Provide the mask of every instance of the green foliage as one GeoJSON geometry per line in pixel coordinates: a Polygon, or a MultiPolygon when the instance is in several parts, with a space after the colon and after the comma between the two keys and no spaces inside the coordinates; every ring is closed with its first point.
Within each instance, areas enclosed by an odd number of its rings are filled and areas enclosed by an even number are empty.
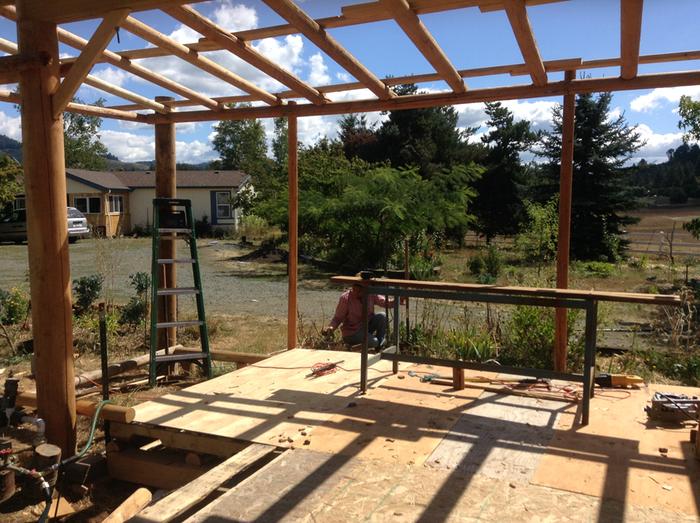
{"type": "Polygon", "coordinates": [[[487,248],[485,253],[479,253],[469,259],[468,264],[468,268],[471,274],[477,276],[480,283],[493,283],[500,275],[502,271],[504,262],[502,253],[495,245],[490,244],[487,248]]]}
{"type": "Polygon", "coordinates": [[[204,215],[201,220],[195,219],[195,234],[197,238],[207,238],[212,236],[212,225],[210,224],[208,216],[204,215]]]}
{"type": "MultiPolygon", "coordinates": [[[[572,213],[571,256],[580,259],[607,259],[611,261],[619,258],[627,243],[621,239],[623,228],[636,221],[623,212],[633,209],[637,203],[624,166],[631,156],[643,143],[635,127],[630,127],[622,114],[616,117],[611,114],[611,93],[603,93],[597,96],[590,94],[578,95],[576,100],[572,213]]],[[[541,155],[549,161],[545,169],[547,183],[540,186],[541,200],[548,200],[558,192],[560,171],[562,120],[562,107],[557,107],[553,112],[554,131],[543,133],[541,155]]]]}
{"type": "Polygon", "coordinates": [[[138,272],[129,275],[130,284],[134,288],[136,295],[131,297],[129,301],[121,310],[119,320],[119,324],[137,325],[142,324],[147,317],[149,310],[149,305],[148,294],[150,287],[150,274],[143,272],[138,272]]]}
{"type": "Polygon", "coordinates": [[[647,255],[643,255],[638,258],[632,257],[628,259],[628,263],[629,267],[638,270],[643,271],[647,269],[649,261],[647,255]]]}
{"type": "Polygon", "coordinates": [[[288,123],[286,118],[274,118],[274,134],[272,142],[272,148],[273,156],[276,166],[279,171],[284,171],[287,169],[288,155],[288,123]]]}
{"type": "Polygon", "coordinates": [[[611,276],[614,272],[616,268],[614,264],[606,262],[594,261],[590,261],[582,264],[581,268],[585,274],[596,277],[601,278],[607,278],[611,276]]]}
{"type": "Polygon", "coordinates": [[[485,272],[485,265],[484,258],[481,254],[477,254],[473,256],[468,260],[468,269],[471,274],[475,276],[478,276],[485,272]]]}
{"type": "Polygon", "coordinates": [[[100,295],[104,281],[104,277],[99,273],[79,278],[73,281],[73,291],[75,295],[75,305],[78,313],[82,314],[90,308],[100,295]]]}
{"type": "Polygon", "coordinates": [[[700,101],[693,101],[691,97],[686,95],[680,97],[679,110],[680,121],[678,125],[681,130],[685,131],[684,141],[695,140],[700,140],[700,101]]]}
{"type": "Polygon", "coordinates": [[[700,185],[697,180],[700,173],[700,147],[696,144],[691,145],[684,143],[674,149],[669,149],[666,153],[668,158],[666,162],[650,164],[642,160],[635,166],[629,169],[631,173],[631,180],[640,196],[667,196],[672,203],[685,203],[689,197],[695,198],[700,197],[700,185]]]}
{"type": "Polygon", "coordinates": [[[268,236],[270,233],[270,226],[265,219],[254,214],[248,214],[241,217],[238,229],[238,236],[245,237],[249,240],[252,238],[261,239],[268,236]]]}
{"type": "Polygon", "coordinates": [[[696,239],[700,239],[700,218],[695,218],[683,224],[683,229],[687,231],[696,239]]]}
{"type": "MultiPolygon", "coordinates": [[[[260,120],[253,119],[249,120],[240,120],[222,121],[214,126],[215,135],[212,141],[214,150],[219,153],[220,159],[215,166],[222,169],[240,170],[254,177],[262,176],[266,171],[269,161],[266,155],[267,148],[264,128],[260,120]]],[[[246,107],[250,104],[242,104],[238,107],[246,107]]]]}
{"type": "Polygon", "coordinates": [[[524,169],[520,160],[520,154],[530,149],[537,139],[537,134],[531,131],[529,122],[525,120],[515,122],[512,112],[499,102],[486,102],[486,114],[490,117],[485,126],[492,130],[481,139],[488,151],[485,161],[486,170],[481,178],[475,182],[475,188],[478,194],[473,208],[477,218],[475,229],[489,240],[497,235],[509,235],[518,232],[524,210],[522,197],[524,169]]]}
{"type": "Polygon", "coordinates": [[[4,325],[14,325],[22,322],[27,318],[29,307],[29,298],[20,288],[12,288],[10,291],[0,290],[0,323],[4,325]]]}
{"type": "Polygon", "coordinates": [[[557,200],[553,198],[544,204],[526,202],[525,207],[528,220],[523,230],[516,238],[515,244],[525,260],[537,263],[538,269],[552,261],[556,256],[558,233],[558,217],[557,200]]]}
{"type": "Polygon", "coordinates": [[[21,194],[23,190],[20,180],[23,173],[22,168],[14,159],[6,155],[0,156],[0,211],[4,208],[6,204],[13,202],[16,195],[21,194]]]}
{"type": "Polygon", "coordinates": [[[130,284],[134,289],[138,296],[144,296],[148,293],[150,286],[150,275],[145,272],[137,272],[129,275],[130,284]]]}
{"type": "MultiPolygon", "coordinates": [[[[107,147],[100,141],[99,130],[103,119],[96,116],[90,116],[67,111],[64,115],[64,133],[65,163],[67,168],[76,168],[92,170],[103,170],[106,166],[105,157],[108,153],[107,147]]],[[[103,106],[105,100],[99,99],[92,105],[103,106]]],[[[73,102],[84,103],[76,98],[73,102]]]]}

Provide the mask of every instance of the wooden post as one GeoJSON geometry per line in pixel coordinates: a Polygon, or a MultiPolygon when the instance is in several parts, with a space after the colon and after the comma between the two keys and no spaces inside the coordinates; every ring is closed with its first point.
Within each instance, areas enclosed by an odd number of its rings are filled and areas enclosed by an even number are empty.
{"type": "Polygon", "coordinates": [[[56,91],[60,81],[57,30],[56,24],[30,19],[24,16],[26,4],[24,0],[18,0],[16,4],[18,18],[17,29],[20,54],[46,53],[52,59],[48,65],[20,71],[20,88],[23,103],[21,111],[25,192],[27,199],[27,224],[29,269],[32,311],[32,326],[39,415],[46,420],[46,434],[48,441],[58,446],[66,457],[74,455],[76,442],[76,424],[72,324],[71,287],[67,228],[67,216],[63,126],[63,116],[53,119],[52,96],[56,91]]]}
{"type": "MultiPolygon", "coordinates": [[[[155,128],[155,150],[156,172],[155,197],[175,198],[177,194],[176,183],[176,142],[175,123],[156,123],[155,128]]],[[[158,305],[158,315],[161,321],[177,321],[177,298],[174,294],[159,298],[158,305]]],[[[169,288],[176,287],[176,264],[163,264],[159,269],[158,288],[169,288]]],[[[158,349],[166,349],[177,344],[177,329],[173,328],[160,329],[158,335],[158,349]]],[[[176,241],[164,235],[161,240],[158,257],[174,259],[176,255],[176,241]]],[[[155,100],[161,103],[174,100],[171,96],[157,96],[155,100]]]]}
{"type": "MultiPolygon", "coordinates": [[[[288,319],[287,348],[291,349],[297,346],[297,291],[298,269],[298,162],[297,139],[297,115],[289,115],[288,120],[288,240],[289,245],[288,264],[288,319]]],[[[288,103],[293,106],[293,101],[288,103]]]]}
{"type": "MultiPolygon", "coordinates": [[[[564,289],[568,287],[568,278],[570,250],[571,212],[574,141],[575,94],[564,95],[563,108],[561,161],[560,175],[558,242],[556,283],[558,288],[564,289]]],[[[555,336],[554,369],[565,373],[567,366],[568,332],[567,319],[567,309],[558,307],[555,311],[555,336]]],[[[566,71],[565,80],[570,83],[575,77],[575,71],[566,71]]]]}

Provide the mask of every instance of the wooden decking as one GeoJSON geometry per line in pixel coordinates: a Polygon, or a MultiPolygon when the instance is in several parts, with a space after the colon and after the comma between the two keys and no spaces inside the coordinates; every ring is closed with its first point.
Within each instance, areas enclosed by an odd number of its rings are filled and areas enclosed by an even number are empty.
{"type": "Polygon", "coordinates": [[[449,369],[409,366],[392,376],[389,362],[378,361],[371,367],[369,392],[359,397],[359,354],[295,349],[229,374],[137,406],[135,424],[116,426],[116,432],[122,440],[131,434],[172,437],[172,445],[191,450],[192,445],[223,457],[249,444],[276,446],[282,453],[190,517],[192,521],[266,521],[291,520],[342,521],[372,520],[427,521],[453,520],[514,521],[696,521],[700,502],[699,469],[689,438],[689,430],[649,425],[642,407],[655,390],[700,394],[700,390],[660,385],[633,391],[603,391],[591,403],[591,424],[583,429],[574,422],[578,406],[566,401],[499,394],[479,388],[478,383],[456,392],[451,386],[419,381],[424,372],[451,377],[449,369]],[[310,375],[312,364],[339,361],[339,372],[319,377],[310,375]],[[197,437],[219,443],[204,446],[197,437]]]}

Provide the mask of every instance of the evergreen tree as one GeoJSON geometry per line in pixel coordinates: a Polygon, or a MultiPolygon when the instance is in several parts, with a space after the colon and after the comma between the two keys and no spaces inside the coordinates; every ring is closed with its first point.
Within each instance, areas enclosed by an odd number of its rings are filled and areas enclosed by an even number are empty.
{"type": "Polygon", "coordinates": [[[377,136],[374,128],[367,124],[366,115],[347,114],[343,116],[339,122],[339,128],[338,135],[343,147],[345,156],[350,159],[354,157],[368,159],[376,156],[376,152],[377,136]]]}
{"type": "Polygon", "coordinates": [[[260,121],[256,119],[242,120],[221,121],[214,128],[216,133],[212,142],[214,150],[219,153],[220,158],[214,165],[221,169],[241,170],[254,177],[264,173],[268,166],[267,149],[264,127],[260,121]]]}
{"type": "MultiPolygon", "coordinates": [[[[623,165],[643,144],[635,128],[628,125],[623,115],[611,119],[610,111],[611,93],[601,93],[597,97],[591,94],[579,95],[576,100],[572,208],[571,256],[581,259],[605,259],[614,260],[622,254],[626,243],[621,237],[623,227],[634,222],[633,218],[623,215],[625,211],[633,209],[636,203],[623,165]]],[[[545,201],[558,192],[561,153],[562,109],[560,105],[553,110],[553,132],[543,133],[541,155],[548,160],[546,174],[549,182],[541,188],[545,201]]]]}
{"type": "Polygon", "coordinates": [[[485,160],[486,170],[483,175],[474,185],[478,195],[474,203],[473,210],[477,217],[476,230],[486,236],[487,242],[496,235],[509,235],[517,233],[523,217],[524,208],[521,188],[524,169],[520,160],[520,154],[529,149],[538,137],[531,129],[528,121],[515,122],[512,112],[498,102],[486,103],[486,114],[490,117],[486,125],[493,129],[481,139],[488,151],[485,160]]]}
{"type": "MultiPolygon", "coordinates": [[[[103,119],[96,116],[91,116],[70,112],[64,112],[64,137],[65,163],[66,167],[93,170],[100,170],[106,168],[106,162],[105,158],[108,153],[106,146],[100,141],[99,130],[103,119]]],[[[99,99],[93,104],[101,107],[104,103],[104,99],[99,99]]],[[[77,98],[73,100],[78,103],[84,103],[77,98]]]]}
{"type": "Polygon", "coordinates": [[[281,172],[286,172],[288,159],[288,123],[287,118],[282,117],[274,119],[274,134],[272,142],[272,151],[277,170],[281,172]]]}

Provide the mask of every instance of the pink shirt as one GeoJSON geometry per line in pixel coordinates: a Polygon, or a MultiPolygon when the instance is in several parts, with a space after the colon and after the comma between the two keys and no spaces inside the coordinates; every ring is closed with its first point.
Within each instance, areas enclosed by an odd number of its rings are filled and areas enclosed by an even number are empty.
{"type": "MultiPolygon", "coordinates": [[[[362,299],[360,295],[351,296],[351,291],[347,289],[340,297],[334,316],[329,324],[335,329],[342,324],[341,331],[343,336],[348,336],[353,334],[361,328],[362,324],[362,299]]],[[[387,300],[385,296],[375,295],[368,295],[368,314],[373,314],[375,305],[382,307],[393,305],[393,300],[387,300]]]]}

